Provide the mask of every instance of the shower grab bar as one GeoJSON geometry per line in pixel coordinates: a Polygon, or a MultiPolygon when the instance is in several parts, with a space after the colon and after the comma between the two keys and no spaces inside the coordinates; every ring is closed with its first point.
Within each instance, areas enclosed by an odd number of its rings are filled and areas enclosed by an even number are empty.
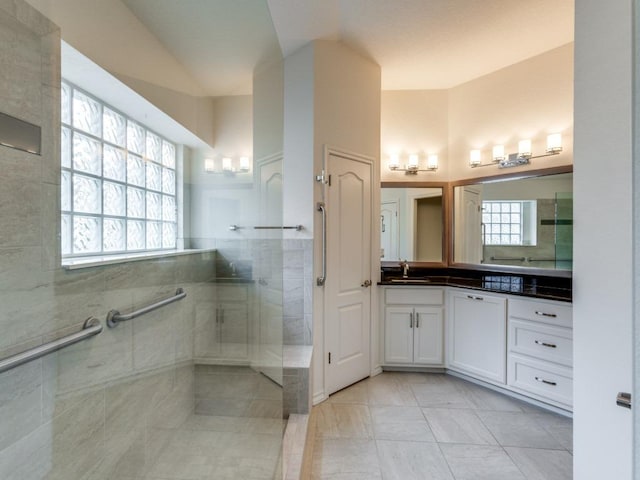
{"type": "Polygon", "coordinates": [[[300,231],[304,229],[303,225],[285,226],[264,226],[242,227],[234,224],[229,226],[229,230],[234,231],[244,228],[252,228],[256,230],[276,229],[281,230],[293,230],[300,231]]]}
{"type": "Polygon", "coordinates": [[[526,257],[495,257],[493,256],[489,258],[493,261],[526,261],[526,257]]]}
{"type": "Polygon", "coordinates": [[[326,208],[324,203],[318,202],[316,206],[316,210],[321,212],[322,216],[322,275],[319,277],[317,277],[317,286],[324,286],[326,280],[327,270],[327,239],[326,216],[326,208]]]}
{"type": "Polygon", "coordinates": [[[284,230],[293,229],[297,231],[299,231],[303,229],[303,225],[297,225],[293,226],[255,226],[252,228],[256,230],[265,229],[280,229],[284,230]]]}
{"type": "Polygon", "coordinates": [[[556,261],[560,262],[562,261],[567,262],[572,261],[572,259],[568,259],[548,258],[531,258],[532,257],[528,258],[529,263],[530,262],[537,262],[556,261]]]}
{"type": "Polygon", "coordinates": [[[97,335],[102,332],[103,327],[99,320],[94,317],[90,317],[84,322],[83,327],[80,331],[41,345],[17,354],[5,358],[0,361],[0,374],[21,365],[86,339],[97,335]]]}
{"type": "Polygon", "coordinates": [[[135,318],[167,305],[185,298],[187,295],[182,288],[178,288],[174,296],[165,299],[137,310],[128,314],[122,314],[116,310],[110,310],[106,320],[109,328],[114,328],[119,322],[131,320],[135,318]]]}

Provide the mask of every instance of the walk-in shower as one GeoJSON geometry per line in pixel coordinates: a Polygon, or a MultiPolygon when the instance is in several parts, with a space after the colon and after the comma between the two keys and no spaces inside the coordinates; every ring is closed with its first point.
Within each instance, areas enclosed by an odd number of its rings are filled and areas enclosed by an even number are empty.
{"type": "MultiPolygon", "coordinates": [[[[117,0],[89,4],[81,0],[58,2],[14,0],[0,2],[0,112],[41,129],[40,153],[0,145],[0,423],[0,476],[3,480],[264,479],[282,478],[282,441],[287,413],[283,401],[282,92],[279,49],[265,2],[192,2],[117,0]],[[262,35],[248,84],[218,95],[193,66],[177,61],[186,38],[204,22],[217,32],[227,16],[247,19],[246,29],[262,35]]],[[[206,46],[211,52],[224,46],[220,41],[206,46]]]]}

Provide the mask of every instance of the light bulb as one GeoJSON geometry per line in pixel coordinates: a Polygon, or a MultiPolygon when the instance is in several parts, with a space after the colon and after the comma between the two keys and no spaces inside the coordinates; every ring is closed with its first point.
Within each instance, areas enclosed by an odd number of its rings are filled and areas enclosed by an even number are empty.
{"type": "Polygon", "coordinates": [[[492,152],[493,160],[494,162],[498,162],[504,160],[505,156],[504,149],[504,145],[495,145],[492,152]]]}
{"type": "Polygon", "coordinates": [[[243,156],[241,157],[240,158],[240,171],[243,172],[248,172],[250,169],[250,162],[248,157],[247,156],[243,156]]]}
{"type": "Polygon", "coordinates": [[[400,166],[399,154],[391,154],[388,166],[390,170],[397,170],[400,166]]]}
{"type": "Polygon", "coordinates": [[[214,159],[209,158],[205,158],[204,161],[204,168],[205,172],[210,173],[214,173],[215,169],[214,159]]]}
{"type": "Polygon", "coordinates": [[[418,164],[419,160],[417,154],[412,154],[409,156],[409,160],[407,168],[409,170],[418,170],[418,164]]]}
{"type": "Polygon", "coordinates": [[[428,154],[427,164],[427,168],[430,170],[436,170],[438,167],[438,155],[434,154],[430,154],[429,156],[428,154]]]}
{"type": "Polygon", "coordinates": [[[231,172],[232,170],[232,159],[228,157],[224,157],[222,160],[222,167],[223,171],[227,172],[231,172]]]}
{"type": "Polygon", "coordinates": [[[481,151],[479,150],[471,150],[470,153],[470,158],[469,163],[471,167],[475,167],[480,165],[481,161],[481,151]]]}
{"type": "Polygon", "coordinates": [[[531,157],[532,153],[531,152],[531,141],[530,139],[527,139],[519,141],[518,146],[518,157],[527,158],[531,157]]]}
{"type": "Polygon", "coordinates": [[[562,141],[560,133],[556,133],[548,135],[547,140],[547,153],[559,153],[562,149],[562,141]]]}

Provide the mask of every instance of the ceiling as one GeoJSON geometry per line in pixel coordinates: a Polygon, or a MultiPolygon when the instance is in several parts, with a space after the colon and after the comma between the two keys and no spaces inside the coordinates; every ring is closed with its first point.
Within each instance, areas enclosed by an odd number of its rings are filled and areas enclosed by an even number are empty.
{"type": "Polygon", "coordinates": [[[78,49],[91,51],[95,60],[109,70],[191,94],[217,96],[251,93],[253,72],[256,66],[275,57],[287,56],[314,39],[326,39],[339,41],[382,66],[382,86],[384,90],[449,88],[573,41],[574,0],[160,0],[28,0],[62,27],[63,37],[78,49]]]}
{"type": "Polygon", "coordinates": [[[574,0],[273,0],[267,0],[284,56],[288,55],[313,39],[320,38],[339,40],[377,62],[382,68],[382,86],[385,90],[408,89],[432,89],[449,88],[573,41],[574,0]]]}

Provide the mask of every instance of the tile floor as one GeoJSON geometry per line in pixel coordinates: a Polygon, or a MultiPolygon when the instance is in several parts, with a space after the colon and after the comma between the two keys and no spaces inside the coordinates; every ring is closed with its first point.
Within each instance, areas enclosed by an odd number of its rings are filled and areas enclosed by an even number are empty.
{"type": "Polygon", "coordinates": [[[315,436],[310,470],[312,479],[351,480],[410,480],[414,479],[427,480],[561,480],[572,479],[572,420],[449,375],[438,374],[386,372],[375,377],[364,380],[335,394],[312,410],[311,421],[315,436]]]}

